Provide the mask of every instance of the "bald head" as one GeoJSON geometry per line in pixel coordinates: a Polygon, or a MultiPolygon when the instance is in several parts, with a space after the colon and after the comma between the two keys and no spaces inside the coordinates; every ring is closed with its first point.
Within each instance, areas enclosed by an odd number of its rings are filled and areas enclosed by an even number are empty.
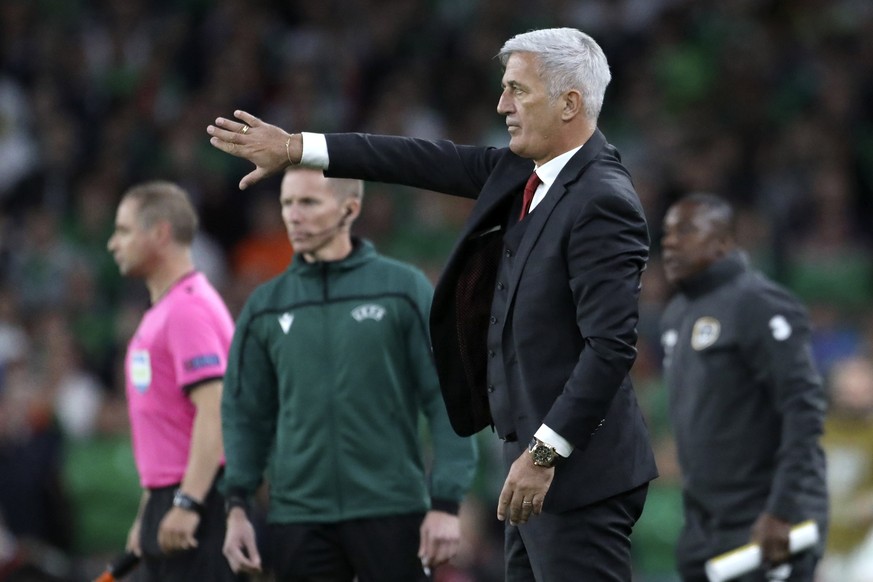
{"type": "Polygon", "coordinates": [[[704,270],[712,264],[725,256],[736,247],[735,234],[735,213],[730,203],[718,196],[706,193],[695,193],[682,198],[669,208],[664,220],[662,242],[664,270],[667,280],[672,284],[678,284],[704,270]]]}
{"type": "Polygon", "coordinates": [[[283,179],[283,184],[294,184],[301,181],[308,181],[311,183],[320,183],[337,198],[339,202],[343,202],[352,199],[362,202],[364,191],[364,185],[363,180],[328,177],[324,175],[323,170],[299,166],[291,166],[286,169],[283,179]]]}
{"type": "Polygon", "coordinates": [[[735,213],[731,204],[722,197],[708,193],[693,193],[682,198],[675,204],[686,204],[695,207],[695,213],[703,220],[709,222],[709,227],[713,232],[725,237],[733,239],[735,235],[735,213]]]}

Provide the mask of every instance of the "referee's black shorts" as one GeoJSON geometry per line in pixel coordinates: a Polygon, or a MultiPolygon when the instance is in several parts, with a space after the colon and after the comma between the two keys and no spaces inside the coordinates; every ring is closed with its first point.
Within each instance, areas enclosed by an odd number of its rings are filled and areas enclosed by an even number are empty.
{"type": "Polygon", "coordinates": [[[167,555],[161,552],[157,539],[159,524],[168,511],[172,508],[173,495],[179,485],[174,485],[150,490],[150,496],[143,513],[140,532],[140,543],[144,558],[133,579],[139,582],[191,582],[196,581],[235,582],[245,579],[234,574],[222,552],[226,528],[226,521],[224,509],[224,500],[214,485],[204,502],[205,510],[195,535],[199,547],[167,555]]]}

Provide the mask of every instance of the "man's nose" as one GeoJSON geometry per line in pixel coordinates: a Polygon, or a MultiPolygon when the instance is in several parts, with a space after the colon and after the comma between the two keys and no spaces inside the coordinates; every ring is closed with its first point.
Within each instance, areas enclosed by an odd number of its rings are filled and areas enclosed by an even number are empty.
{"type": "Polygon", "coordinates": [[[299,222],[300,218],[300,211],[298,207],[292,205],[285,208],[285,217],[286,221],[291,222],[299,222]]]}
{"type": "Polygon", "coordinates": [[[498,100],[497,109],[498,114],[505,115],[511,112],[511,100],[507,96],[506,92],[502,92],[498,100]]]}

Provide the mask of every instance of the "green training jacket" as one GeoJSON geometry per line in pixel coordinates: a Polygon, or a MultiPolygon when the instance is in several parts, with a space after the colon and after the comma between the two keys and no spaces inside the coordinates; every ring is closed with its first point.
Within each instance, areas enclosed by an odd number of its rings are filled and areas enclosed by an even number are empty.
{"type": "Polygon", "coordinates": [[[477,452],[474,439],[458,437],[451,429],[434,369],[427,326],[433,287],[422,272],[414,267],[379,255],[371,243],[355,239],[355,250],[342,261],[307,263],[297,255],[286,272],[258,287],[250,296],[237,321],[223,390],[222,421],[226,461],[224,490],[229,493],[252,495],[265,476],[270,486],[269,522],[274,523],[331,522],[426,511],[431,508],[455,513],[474,476],[477,452]],[[427,475],[419,420],[428,420],[432,457],[427,475]]]}

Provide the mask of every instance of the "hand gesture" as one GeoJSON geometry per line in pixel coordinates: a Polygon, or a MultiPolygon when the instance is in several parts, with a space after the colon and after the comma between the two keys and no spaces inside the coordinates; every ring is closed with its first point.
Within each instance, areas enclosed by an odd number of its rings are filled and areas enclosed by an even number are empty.
{"type": "Polygon", "coordinates": [[[277,172],[292,164],[299,163],[302,156],[302,136],[298,134],[289,134],[277,126],[266,123],[246,112],[238,110],[233,113],[237,121],[220,117],[216,119],[215,124],[207,126],[207,132],[211,137],[210,142],[214,147],[237,157],[243,158],[255,164],[256,168],[240,180],[239,188],[243,190],[264,178],[277,172]]]}

